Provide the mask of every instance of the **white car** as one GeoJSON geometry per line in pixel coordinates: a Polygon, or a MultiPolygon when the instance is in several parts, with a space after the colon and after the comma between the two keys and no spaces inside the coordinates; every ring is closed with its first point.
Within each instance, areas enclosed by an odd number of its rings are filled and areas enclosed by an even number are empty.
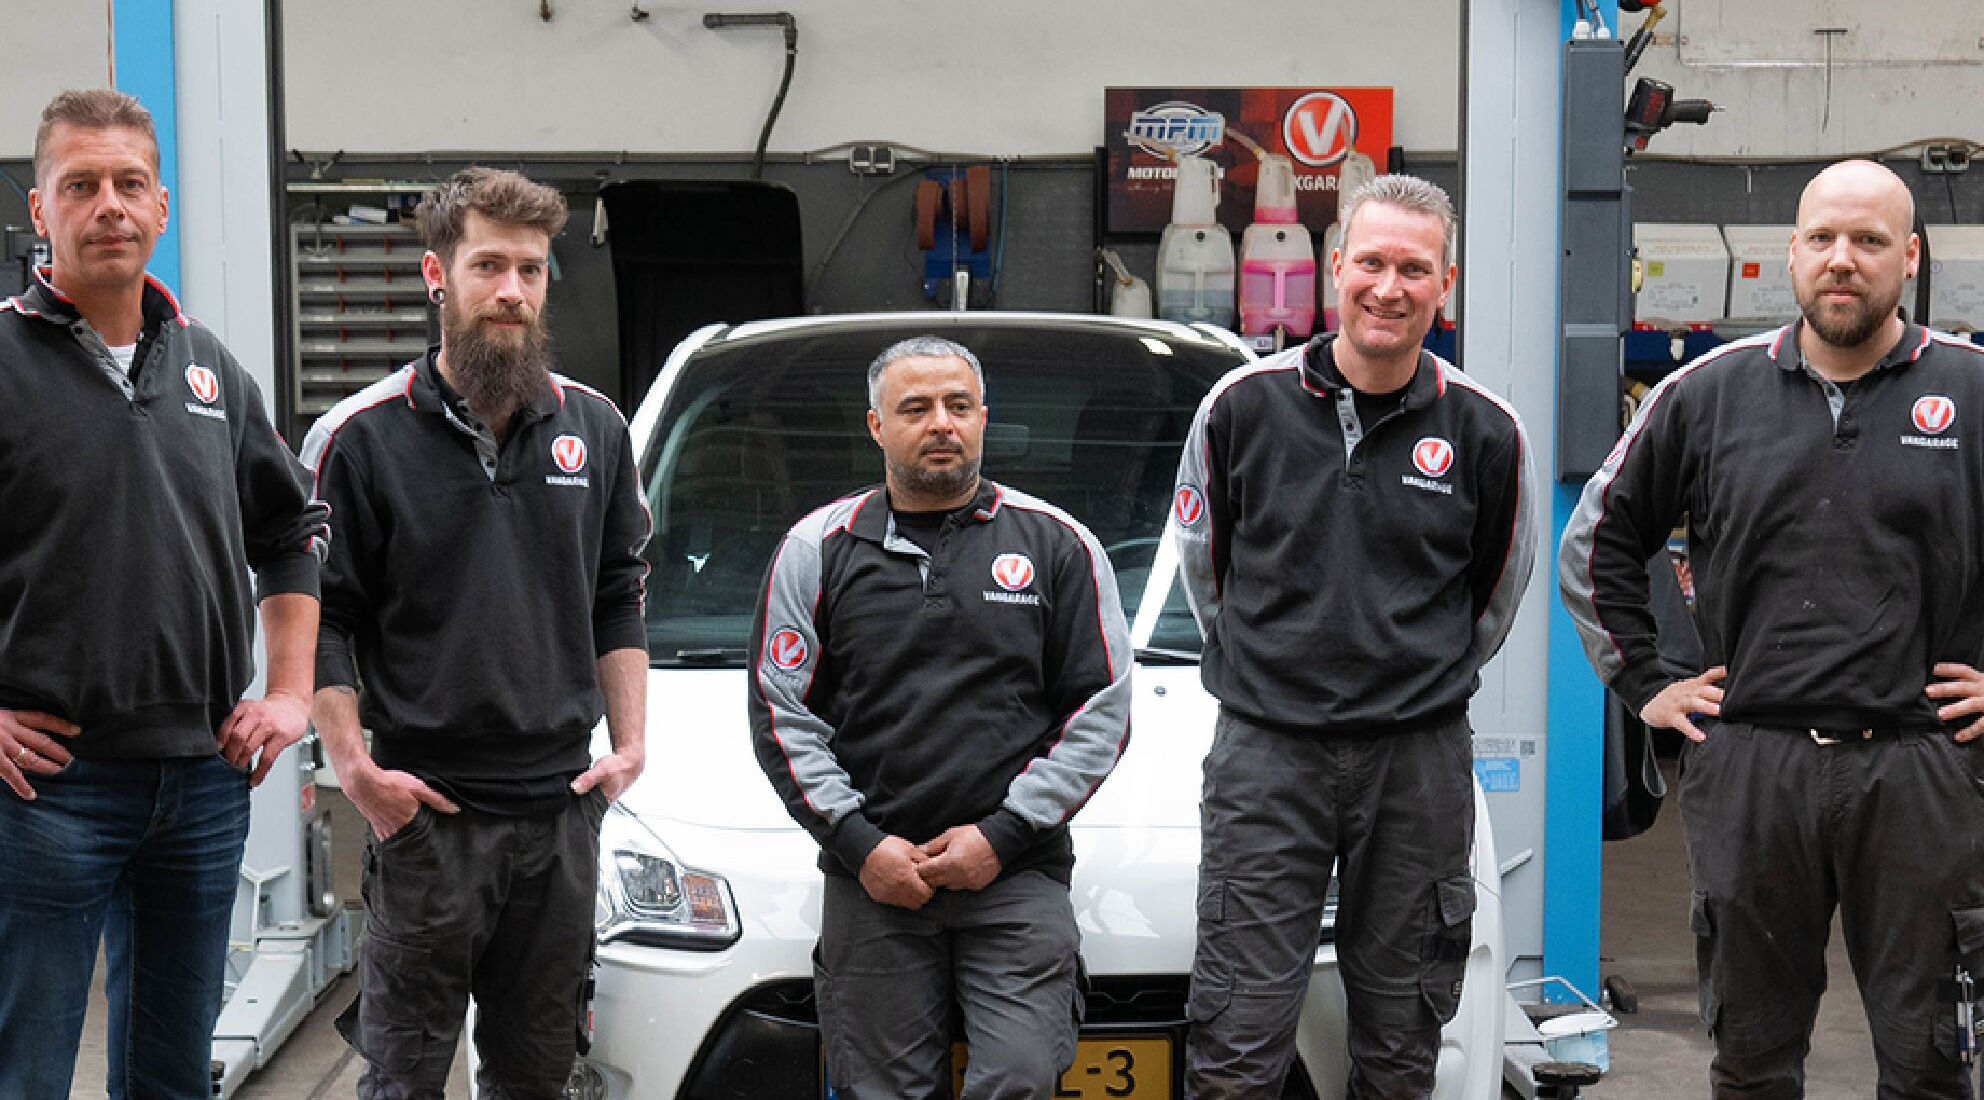
{"type": "MultiPolygon", "coordinates": [[[[1086,1028],[1060,1097],[1163,1100],[1180,1095],[1187,986],[1193,950],[1201,761],[1210,743],[1216,704],[1198,682],[1198,634],[1176,583],[1166,525],[1179,449],[1196,405],[1218,377],[1252,355],[1227,333],[1166,323],[1062,314],[914,314],[822,317],[704,328],[676,348],[632,422],[655,533],[648,550],[650,671],[647,771],[604,819],[593,1043],[573,1072],[573,1097],[819,1100],[825,1096],[811,978],[823,888],[815,844],[788,816],[754,759],[747,723],[745,654],[753,610],[771,551],[793,521],[820,504],[880,479],[880,455],[865,430],[865,366],[886,344],[931,332],[972,347],[986,366],[991,423],[985,435],[985,473],[1068,508],[1109,548],[1138,651],[1131,743],[1118,768],[1072,823],[1077,859],[1072,887],[1088,981],[1086,1028]]],[[[1490,1100],[1501,1093],[1504,965],[1497,861],[1485,804],[1477,792],[1473,866],[1478,898],[1465,993],[1439,1053],[1438,1099],[1490,1100]]],[[[1322,924],[1288,1097],[1341,1097],[1346,1077],[1345,1009],[1328,918],[1322,924]]]]}

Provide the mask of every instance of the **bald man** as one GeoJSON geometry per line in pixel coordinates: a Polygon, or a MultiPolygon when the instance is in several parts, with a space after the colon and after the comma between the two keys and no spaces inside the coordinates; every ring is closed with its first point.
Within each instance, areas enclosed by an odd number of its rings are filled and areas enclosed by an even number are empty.
{"type": "Polygon", "coordinates": [[[1823,170],[1803,193],[1787,261],[1803,317],[1787,327],[1726,345],[1680,369],[1658,385],[1584,494],[1564,536],[1558,569],[1562,592],[1596,672],[1648,722],[1686,735],[1679,796],[1688,836],[1702,1016],[1717,1046],[1710,1074],[1714,1097],[1783,1098],[1803,1096],[1803,1063],[1826,974],[1823,953],[1836,906],[1874,1039],[1880,1098],[1969,1098],[1956,1028],[1959,966],[1984,979],[1984,634],[1984,354],[1975,346],[1907,322],[1896,312],[1903,283],[1918,267],[1912,198],[1898,177],[1874,162],[1846,161],[1823,170]],[[1681,679],[1660,665],[1643,562],[1686,517],[1706,669],[1681,679]]]}

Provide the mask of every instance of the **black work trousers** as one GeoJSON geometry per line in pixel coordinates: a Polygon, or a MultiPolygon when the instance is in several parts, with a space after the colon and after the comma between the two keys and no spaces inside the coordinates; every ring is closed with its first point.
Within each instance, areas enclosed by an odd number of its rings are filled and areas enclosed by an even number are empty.
{"type": "Polygon", "coordinates": [[[367,914],[359,967],[360,995],[337,1021],[338,1030],[366,1061],[357,1090],[359,1100],[442,1100],[471,994],[476,1006],[477,1093],[486,1100],[558,1100],[575,1061],[584,981],[593,943],[592,922],[599,832],[607,801],[597,788],[551,813],[527,816],[496,815],[469,809],[446,815],[421,804],[413,820],[383,841],[368,839],[362,885],[367,914]]]}
{"type": "Polygon", "coordinates": [[[1348,1007],[1351,1100],[1403,1100],[1431,1096],[1441,1028],[1457,1011],[1476,895],[1469,871],[1473,818],[1471,734],[1464,718],[1414,731],[1369,736],[1309,737],[1260,727],[1222,711],[1205,765],[1197,943],[1188,1008],[1186,1095],[1193,1100],[1279,1097],[1294,1056],[1296,1029],[1313,966],[1333,863],[1339,880],[1336,949],[1348,1007]]]}
{"type": "Polygon", "coordinates": [[[1874,1041],[1880,1100],[1967,1100],[1971,1095],[1957,1056],[1955,970],[1960,961],[1984,978],[1984,742],[1959,746],[1947,732],[1850,734],[1824,745],[1809,732],[1710,721],[1706,741],[1685,747],[1679,795],[1688,841],[1702,1018],[1716,1044],[1710,1077],[1713,1097],[1789,1100],[1804,1095],[1804,1059],[1826,979],[1825,952],[1835,906],[1874,1041]]]}

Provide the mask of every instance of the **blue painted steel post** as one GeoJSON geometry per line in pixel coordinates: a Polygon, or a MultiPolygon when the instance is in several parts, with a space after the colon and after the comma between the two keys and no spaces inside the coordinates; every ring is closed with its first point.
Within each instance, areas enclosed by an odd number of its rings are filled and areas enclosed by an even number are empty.
{"type": "MultiPolygon", "coordinates": [[[[1540,571],[1550,594],[1548,681],[1548,784],[1545,803],[1545,852],[1543,973],[1562,976],[1590,997],[1598,996],[1602,883],[1602,839],[1604,690],[1587,663],[1573,625],[1557,591],[1554,554],[1540,571]]],[[[1558,542],[1583,488],[1581,482],[1552,485],[1552,530],[1558,542]]],[[[1569,39],[1578,16],[1576,0],[1564,0],[1560,7],[1563,38],[1569,39]]],[[[1614,0],[1599,0],[1598,6],[1616,35],[1619,17],[1614,0]]],[[[1546,990],[1546,999],[1568,999],[1561,990],[1546,990]]],[[[1560,189],[1563,166],[1557,165],[1560,189]]]]}
{"type": "MultiPolygon", "coordinates": [[[[161,181],[171,196],[177,192],[176,54],[174,32],[174,5],[172,0],[111,0],[113,81],[116,88],[138,98],[153,115],[160,156],[161,181]]],[[[175,218],[169,217],[148,269],[177,295],[180,285],[179,237],[175,218]]]]}

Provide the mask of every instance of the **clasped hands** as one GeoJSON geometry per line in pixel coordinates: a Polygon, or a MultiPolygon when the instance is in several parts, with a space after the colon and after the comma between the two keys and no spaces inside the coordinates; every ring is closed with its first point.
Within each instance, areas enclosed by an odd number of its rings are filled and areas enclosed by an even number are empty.
{"type": "Polygon", "coordinates": [[[1001,860],[976,825],[959,825],[920,845],[894,835],[885,837],[868,855],[859,872],[860,883],[871,898],[881,903],[913,910],[923,907],[940,887],[979,891],[996,879],[1001,869],[1001,860]]]}

